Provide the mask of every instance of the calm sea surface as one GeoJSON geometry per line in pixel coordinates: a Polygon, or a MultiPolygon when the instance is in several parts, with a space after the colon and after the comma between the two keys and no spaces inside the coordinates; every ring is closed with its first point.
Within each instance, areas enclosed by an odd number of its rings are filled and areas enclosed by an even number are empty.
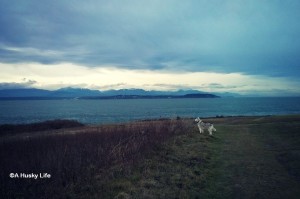
{"type": "Polygon", "coordinates": [[[249,116],[258,115],[272,115],[295,114],[300,114],[300,98],[223,98],[201,99],[139,99],[117,100],[14,100],[0,101],[0,124],[5,124],[28,123],[56,119],[73,119],[88,124],[108,123],[123,122],[135,120],[165,117],[171,118],[176,116],[185,117],[195,117],[197,116],[204,117],[220,115],[228,116],[245,115],[249,116]]]}

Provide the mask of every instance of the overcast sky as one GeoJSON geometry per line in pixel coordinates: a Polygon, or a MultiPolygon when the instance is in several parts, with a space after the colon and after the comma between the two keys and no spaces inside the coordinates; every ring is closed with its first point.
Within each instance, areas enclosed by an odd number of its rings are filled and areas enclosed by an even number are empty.
{"type": "Polygon", "coordinates": [[[19,86],[52,89],[68,86],[90,88],[104,90],[108,89],[137,88],[161,90],[194,89],[206,91],[248,93],[261,93],[265,95],[300,95],[300,37],[300,1],[258,0],[219,0],[162,0],[121,0],[88,0],[84,1],[66,0],[0,0],[0,87],[19,86]]]}

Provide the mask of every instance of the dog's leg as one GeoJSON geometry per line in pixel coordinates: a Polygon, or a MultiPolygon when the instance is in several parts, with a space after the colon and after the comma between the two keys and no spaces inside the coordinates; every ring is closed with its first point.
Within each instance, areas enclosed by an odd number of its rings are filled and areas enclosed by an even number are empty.
{"type": "Polygon", "coordinates": [[[211,126],[208,128],[209,134],[211,137],[212,135],[212,130],[213,126],[211,126]]]}
{"type": "Polygon", "coordinates": [[[215,131],[216,131],[216,130],[212,124],[212,130],[215,131]]]}
{"type": "Polygon", "coordinates": [[[202,130],[200,125],[198,123],[198,126],[200,134],[202,133],[202,130]]]}

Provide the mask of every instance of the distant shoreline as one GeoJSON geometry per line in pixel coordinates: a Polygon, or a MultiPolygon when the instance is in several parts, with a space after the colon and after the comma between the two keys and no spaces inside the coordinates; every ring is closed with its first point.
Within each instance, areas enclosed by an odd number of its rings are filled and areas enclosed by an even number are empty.
{"type": "Polygon", "coordinates": [[[118,95],[114,96],[108,96],[80,97],[0,97],[0,101],[19,100],[109,100],[114,99],[112,100],[132,99],[205,99],[226,98],[300,98],[300,96],[251,96],[239,97],[229,96],[223,97],[215,95],[216,96],[208,97],[198,97],[178,96],[174,95],[170,96],[164,95],[153,96],[143,95],[118,95]]]}
{"type": "MultiPolygon", "coordinates": [[[[135,119],[123,121],[100,122],[98,123],[89,123],[83,122],[77,119],[59,118],[48,119],[34,122],[6,123],[0,123],[0,135],[3,128],[5,126],[12,128],[10,127],[15,127],[22,126],[22,128],[26,126],[38,125],[42,124],[47,123],[47,125],[54,123],[55,126],[57,122],[62,126],[57,129],[65,128],[63,126],[65,125],[66,125],[72,128],[72,123],[79,126],[93,126],[110,125],[129,124],[127,123],[144,122],[158,121],[171,120],[184,120],[195,119],[195,117],[187,116],[176,116],[174,117],[167,117],[145,118],[135,119]]],[[[254,115],[225,115],[207,116],[203,116],[199,115],[200,118],[204,120],[224,119],[233,118],[252,118],[271,117],[269,118],[276,117],[299,117],[300,119],[300,113],[296,113],[292,114],[276,114],[254,115]]]]}
{"type": "Polygon", "coordinates": [[[219,98],[221,97],[213,94],[187,94],[185,95],[123,95],[103,96],[93,96],[73,97],[0,97],[0,100],[61,100],[59,99],[64,100],[68,99],[72,100],[83,99],[97,100],[116,99],[177,99],[196,98],[219,98]]]}

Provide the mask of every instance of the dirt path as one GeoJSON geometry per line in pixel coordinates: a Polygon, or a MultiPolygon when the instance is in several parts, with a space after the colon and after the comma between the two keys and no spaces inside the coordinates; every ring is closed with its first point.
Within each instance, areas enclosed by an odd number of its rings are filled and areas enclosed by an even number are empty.
{"type": "MultiPolygon", "coordinates": [[[[292,148],[294,148],[290,140],[284,139],[279,135],[283,132],[273,124],[262,124],[256,125],[254,122],[253,125],[220,126],[221,133],[219,135],[222,142],[218,160],[219,164],[216,169],[219,171],[220,175],[217,179],[220,184],[220,189],[227,187],[227,190],[223,190],[219,195],[227,196],[229,198],[298,198],[300,195],[300,182],[293,176],[289,172],[286,168],[290,163],[287,161],[283,163],[278,159],[283,149],[280,145],[283,141],[292,148]],[[273,142],[272,146],[267,143],[273,142]]],[[[299,170],[300,158],[293,157],[293,161],[297,161],[298,167],[299,170]]],[[[285,150],[286,153],[291,153],[291,150],[285,150]]],[[[295,130],[291,125],[291,131],[295,130]]]]}

